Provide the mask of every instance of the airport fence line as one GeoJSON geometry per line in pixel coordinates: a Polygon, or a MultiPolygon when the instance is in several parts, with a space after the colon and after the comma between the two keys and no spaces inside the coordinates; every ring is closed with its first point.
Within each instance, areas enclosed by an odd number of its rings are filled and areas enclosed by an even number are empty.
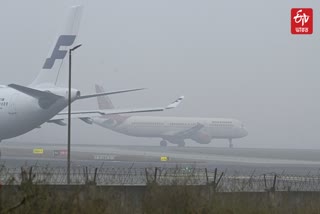
{"type": "MultiPolygon", "coordinates": [[[[71,167],[70,176],[72,185],[79,185],[92,184],[101,186],[124,185],[145,185],[149,183],[156,183],[160,185],[170,185],[174,184],[181,185],[207,185],[213,187],[213,191],[228,192],[247,192],[276,191],[320,191],[320,174],[315,174],[299,175],[267,173],[261,174],[252,173],[247,175],[243,175],[239,173],[222,172],[217,169],[197,168],[134,168],[86,167],[87,166],[71,167]]],[[[31,182],[35,184],[58,185],[63,185],[67,184],[67,169],[64,167],[53,167],[33,166],[17,168],[8,168],[4,166],[0,166],[0,180],[2,185],[19,185],[25,182],[31,182]]]]}

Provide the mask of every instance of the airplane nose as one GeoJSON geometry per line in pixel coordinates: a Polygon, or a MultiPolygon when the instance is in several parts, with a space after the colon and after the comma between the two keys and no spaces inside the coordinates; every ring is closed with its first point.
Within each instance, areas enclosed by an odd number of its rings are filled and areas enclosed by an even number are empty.
{"type": "Polygon", "coordinates": [[[242,128],[243,136],[244,137],[248,135],[248,132],[246,128],[242,128]]]}

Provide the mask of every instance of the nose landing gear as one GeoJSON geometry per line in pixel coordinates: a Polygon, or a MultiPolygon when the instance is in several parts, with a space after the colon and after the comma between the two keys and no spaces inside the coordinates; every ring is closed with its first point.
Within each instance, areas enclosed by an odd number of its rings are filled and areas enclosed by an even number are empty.
{"type": "Polygon", "coordinates": [[[185,147],[185,142],[184,141],[179,143],[178,142],[178,147],[185,147]]]}
{"type": "Polygon", "coordinates": [[[234,147],[232,141],[232,139],[229,139],[229,148],[232,149],[234,147]]]}
{"type": "Polygon", "coordinates": [[[166,140],[162,140],[160,143],[161,148],[162,147],[166,147],[167,145],[167,141],[166,140]]]}

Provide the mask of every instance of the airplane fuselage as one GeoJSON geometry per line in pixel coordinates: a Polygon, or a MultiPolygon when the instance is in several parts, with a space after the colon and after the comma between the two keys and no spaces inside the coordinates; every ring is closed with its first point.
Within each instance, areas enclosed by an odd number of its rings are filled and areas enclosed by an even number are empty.
{"type": "Polygon", "coordinates": [[[164,139],[177,144],[185,139],[191,139],[201,144],[206,144],[210,143],[212,139],[231,139],[244,137],[248,134],[242,122],[234,119],[218,118],[205,118],[183,117],[162,117],[140,116],[131,116],[121,123],[117,123],[111,119],[101,118],[94,119],[93,122],[101,126],[127,135],[139,137],[155,137],[164,139]],[[195,131],[191,130],[200,123],[203,127],[195,131]],[[188,134],[188,129],[191,132],[188,134]]]}
{"type": "MultiPolygon", "coordinates": [[[[0,140],[6,139],[18,136],[28,132],[44,123],[54,116],[62,110],[68,105],[68,101],[67,96],[68,90],[63,88],[50,88],[45,90],[63,97],[57,100],[47,108],[45,108],[39,104],[39,100],[27,94],[21,92],[9,87],[1,86],[0,89],[0,119],[1,117],[0,126],[0,140]]],[[[72,95],[73,100],[76,96],[77,92],[73,88],[72,92],[73,96],[72,95]]]]}

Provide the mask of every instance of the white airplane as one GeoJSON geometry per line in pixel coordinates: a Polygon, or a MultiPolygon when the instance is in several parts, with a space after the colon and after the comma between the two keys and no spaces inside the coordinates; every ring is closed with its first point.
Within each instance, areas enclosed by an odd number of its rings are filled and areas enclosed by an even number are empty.
{"type": "MultiPolygon", "coordinates": [[[[245,137],[248,133],[243,123],[236,119],[220,118],[206,118],[184,117],[170,117],[132,116],[113,115],[98,117],[92,119],[93,123],[120,133],[137,137],[162,138],[160,145],[164,147],[167,146],[167,142],[173,143],[181,147],[185,146],[185,139],[191,139],[200,144],[209,144],[214,139],[229,139],[229,148],[233,148],[232,139],[245,137]]],[[[97,97],[99,109],[115,109],[111,101],[106,95],[102,97],[97,97]]],[[[96,85],[96,93],[103,93],[104,91],[101,86],[96,85]]]]}
{"type": "MultiPolygon", "coordinates": [[[[18,136],[37,128],[42,124],[46,122],[52,122],[60,125],[64,125],[63,120],[67,118],[66,113],[58,113],[68,106],[68,88],[56,87],[57,80],[68,49],[72,47],[76,38],[78,32],[82,10],[82,6],[73,6],[69,10],[65,27],[62,32],[58,35],[52,48],[48,55],[40,72],[35,80],[28,87],[15,84],[10,84],[7,86],[0,86],[0,141],[18,136]]],[[[110,114],[121,113],[131,113],[140,112],[161,111],[176,107],[174,103],[166,107],[137,109],[128,110],[114,109],[110,111],[91,111],[75,112],[71,117],[86,120],[83,116],[88,116],[92,117],[110,114]]],[[[105,95],[140,90],[136,89],[108,92],[81,96],[80,91],[76,89],[71,89],[72,101],[105,95]]]]}

